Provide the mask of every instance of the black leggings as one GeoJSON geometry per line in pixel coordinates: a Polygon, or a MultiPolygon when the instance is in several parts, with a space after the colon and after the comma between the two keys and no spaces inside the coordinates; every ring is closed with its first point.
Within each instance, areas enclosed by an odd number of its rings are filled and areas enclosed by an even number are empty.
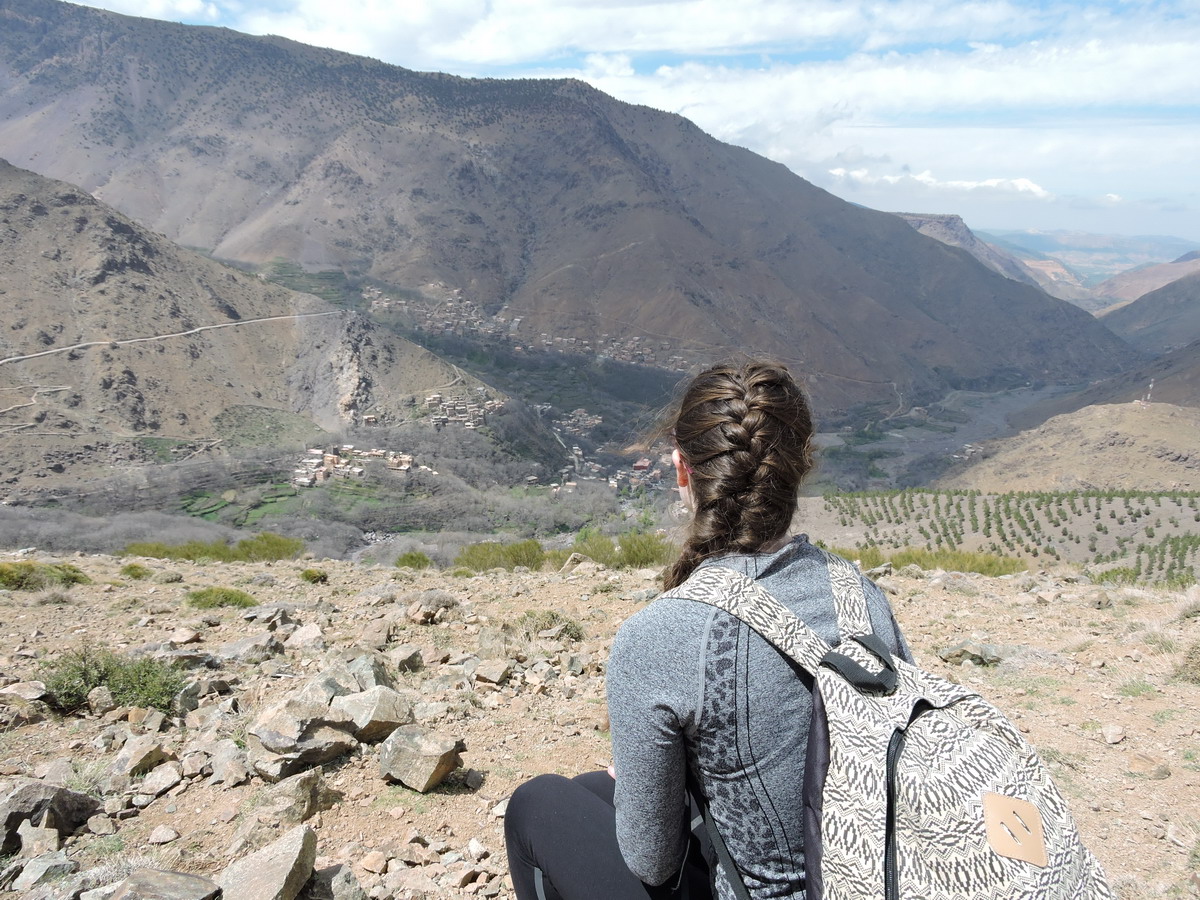
{"type": "Polygon", "coordinates": [[[683,882],[676,890],[677,876],[661,887],[647,886],[628,869],[619,851],[615,832],[614,781],[605,771],[587,773],[570,779],[554,774],[541,775],[520,786],[511,797],[505,817],[505,834],[510,871],[518,900],[641,900],[667,898],[698,900],[711,897],[707,866],[695,846],[689,846],[683,882]]]}

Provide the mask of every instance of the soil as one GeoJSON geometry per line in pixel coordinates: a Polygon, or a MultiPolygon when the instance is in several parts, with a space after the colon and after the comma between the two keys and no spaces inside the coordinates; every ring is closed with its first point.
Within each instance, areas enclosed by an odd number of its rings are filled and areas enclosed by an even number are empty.
{"type": "MultiPolygon", "coordinates": [[[[540,685],[517,678],[493,691],[482,685],[452,694],[447,714],[429,727],[464,742],[463,768],[427,795],[382,781],[374,747],[368,746],[325,766],[325,781],[341,795],[338,803],[309,821],[318,834],[319,865],[348,862],[368,892],[382,880],[363,865],[375,849],[389,856],[414,833],[462,851],[474,837],[491,853],[481,864],[496,896],[508,897],[499,806],[523,780],[541,772],[575,773],[608,765],[609,753],[602,673],[610,642],[622,621],[645,604],[656,589],[655,572],[495,573],[466,578],[335,561],[206,565],[141,559],[159,577],[176,572],[181,582],[132,581],[119,573],[126,560],[103,556],[62,558],[84,570],[94,582],[64,590],[0,593],[0,674],[5,682],[38,678],[41,664],[86,641],[119,650],[166,639],[180,624],[194,627],[208,648],[261,630],[234,609],[201,614],[185,605],[187,591],[210,585],[241,587],[263,604],[291,604],[300,623],[320,623],[329,651],[290,651],[268,664],[225,666],[245,719],[296,681],[278,676],[280,661],[296,676],[319,672],[328,652],[355,646],[372,621],[398,608],[377,602],[381,585],[408,593],[436,589],[451,593],[460,603],[452,620],[436,625],[408,625],[397,639],[449,657],[478,652],[480,629],[517,620],[528,611],[555,610],[583,624],[585,640],[534,639],[518,656],[551,660],[559,674],[540,685]],[[328,572],[328,584],[309,585],[299,571],[314,564],[328,572]],[[582,675],[568,674],[564,653],[583,663],[582,675]],[[482,775],[482,786],[471,790],[467,769],[482,775]]],[[[879,577],[920,662],[934,671],[972,685],[1011,717],[1047,762],[1091,847],[1123,900],[1197,894],[1200,873],[1200,686],[1179,676],[1188,649],[1200,646],[1200,587],[1187,592],[1098,588],[1067,568],[996,578],[957,573],[912,572],[879,577]],[[952,665],[939,659],[938,652],[965,639],[994,645],[1003,662],[985,667],[952,665]]],[[[65,848],[85,868],[145,856],[161,867],[214,875],[230,863],[234,832],[255,814],[265,786],[259,779],[231,790],[193,779],[120,824],[117,836],[75,835],[65,848]],[[180,839],[155,847],[147,838],[159,824],[178,830],[180,839]]],[[[51,717],[0,732],[0,773],[35,774],[66,755],[80,772],[98,771],[114,757],[91,743],[107,724],[94,716],[51,717]]],[[[188,738],[176,724],[161,734],[165,746],[179,748],[188,738]]],[[[474,896],[480,884],[445,889],[434,896],[474,896]]],[[[411,683],[438,674],[435,666],[406,677],[411,683]]],[[[0,553],[0,562],[41,557],[0,553]]]]}

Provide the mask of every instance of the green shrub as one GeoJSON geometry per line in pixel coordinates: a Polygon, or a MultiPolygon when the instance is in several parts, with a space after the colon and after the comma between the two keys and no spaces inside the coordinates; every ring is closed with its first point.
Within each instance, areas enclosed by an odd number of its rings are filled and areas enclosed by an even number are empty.
{"type": "Polygon", "coordinates": [[[152,570],[147,567],[137,563],[129,563],[121,567],[120,572],[121,575],[131,580],[144,580],[148,578],[153,574],[152,570]]]}
{"type": "Polygon", "coordinates": [[[212,542],[190,541],[175,545],[170,545],[159,542],[137,542],[127,545],[124,551],[126,555],[155,558],[197,561],[206,560],[220,562],[273,561],[296,558],[304,549],[304,541],[267,532],[241,540],[232,546],[219,541],[212,542]]]}
{"type": "Polygon", "coordinates": [[[257,606],[257,601],[250,594],[233,588],[223,587],[208,587],[188,592],[188,602],[191,606],[202,609],[222,607],[234,607],[247,608],[257,606]]]}
{"type": "Polygon", "coordinates": [[[432,561],[429,556],[422,552],[418,551],[409,551],[400,555],[394,564],[398,567],[406,567],[419,570],[427,569],[432,565],[432,561]]]}
{"type": "Polygon", "coordinates": [[[616,567],[618,550],[612,539],[591,529],[585,528],[580,531],[576,538],[573,551],[578,552],[603,565],[611,567],[616,567]]]}
{"type": "Polygon", "coordinates": [[[618,539],[619,552],[617,566],[621,568],[642,568],[667,565],[676,556],[676,550],[665,538],[657,534],[633,531],[620,535],[618,539]]]}
{"type": "Polygon", "coordinates": [[[107,686],[118,705],[127,706],[154,707],[170,713],[174,698],[185,685],[185,675],[177,666],[148,658],[132,659],[107,651],[84,646],[44,665],[43,678],[53,706],[64,712],[70,712],[85,706],[89,692],[98,686],[107,686]]]}
{"type": "Polygon", "coordinates": [[[462,566],[455,566],[444,573],[451,577],[461,578],[462,577],[472,577],[476,575],[476,571],[468,567],[462,566]]]}
{"type": "Polygon", "coordinates": [[[909,548],[888,552],[876,547],[853,549],[826,547],[832,552],[851,560],[858,560],[864,569],[871,569],[888,562],[898,569],[913,563],[924,569],[941,569],[949,571],[970,572],[991,576],[1011,574],[1028,570],[1028,565],[1020,559],[981,552],[948,549],[932,550],[909,548]]]}
{"type": "Polygon", "coordinates": [[[579,622],[555,610],[528,610],[516,621],[515,626],[527,639],[532,640],[539,633],[559,626],[563,626],[562,634],[577,642],[584,639],[584,631],[579,622]]]}
{"type": "Polygon", "coordinates": [[[69,564],[60,564],[38,563],[30,561],[19,561],[10,563],[0,563],[0,588],[11,590],[40,590],[51,587],[92,583],[90,579],[78,568],[69,564]]]}
{"type": "Polygon", "coordinates": [[[1099,580],[1103,583],[1109,584],[1117,586],[1135,584],[1139,578],[1139,573],[1132,567],[1123,566],[1111,568],[1098,575],[1099,580]]]}
{"type": "Polygon", "coordinates": [[[328,582],[329,577],[327,571],[317,568],[309,568],[302,571],[300,574],[301,579],[311,584],[324,584],[328,582]]]}
{"type": "Polygon", "coordinates": [[[454,565],[468,568],[476,572],[486,571],[495,568],[511,570],[518,566],[525,566],[531,569],[539,569],[546,555],[536,540],[530,539],[510,544],[506,544],[490,541],[469,545],[463,548],[454,560],[454,565]]]}

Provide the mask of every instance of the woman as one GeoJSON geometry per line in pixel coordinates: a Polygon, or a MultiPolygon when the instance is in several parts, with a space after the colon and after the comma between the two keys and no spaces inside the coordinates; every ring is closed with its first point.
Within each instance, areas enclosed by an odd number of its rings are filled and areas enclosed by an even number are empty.
{"type": "MultiPolygon", "coordinates": [[[[547,774],[521,786],[510,801],[506,822],[510,867],[518,898],[734,897],[730,878],[741,880],[752,898],[804,898],[801,789],[811,700],[811,678],[738,619],[710,605],[671,596],[698,567],[717,564],[745,573],[786,605],[831,645],[838,640],[828,569],[821,554],[802,536],[788,538],[801,483],[812,467],[812,416],[807,397],[783,365],[762,361],[714,366],[692,380],[671,423],[677,484],[693,514],[681,556],[666,570],[664,594],[624,623],[614,641],[607,676],[614,764],[609,773],[590,773],[571,780],[547,774]],[[689,831],[688,787],[700,792],[739,872],[727,873],[704,857],[689,831]]],[[[864,578],[873,629],[900,657],[912,659],[882,593],[864,578]]]]}

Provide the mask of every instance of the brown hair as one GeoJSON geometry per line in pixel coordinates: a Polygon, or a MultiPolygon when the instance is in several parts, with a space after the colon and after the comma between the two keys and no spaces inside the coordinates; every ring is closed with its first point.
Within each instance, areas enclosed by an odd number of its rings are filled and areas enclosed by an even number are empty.
{"type": "Polygon", "coordinates": [[[681,585],[704,559],[731,552],[754,552],[785,535],[795,512],[800,484],[813,465],[812,449],[813,419],[809,399],[784,365],[764,360],[754,360],[741,364],[730,363],[715,366],[695,377],[686,389],[677,411],[667,426],[688,469],[694,515],[680,556],[664,573],[666,589],[681,585]]]}

